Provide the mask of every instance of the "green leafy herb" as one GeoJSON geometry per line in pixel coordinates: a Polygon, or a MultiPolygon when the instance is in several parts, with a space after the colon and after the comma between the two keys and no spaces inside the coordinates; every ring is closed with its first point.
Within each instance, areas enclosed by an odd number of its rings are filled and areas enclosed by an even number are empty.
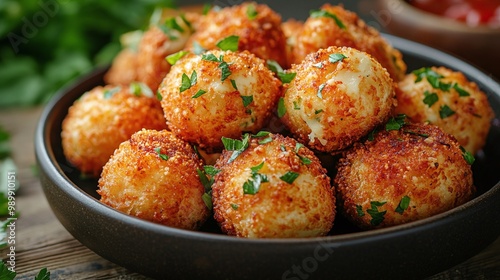
{"type": "Polygon", "coordinates": [[[300,174],[296,172],[290,171],[289,171],[280,177],[280,179],[283,181],[287,182],[288,184],[292,184],[295,180],[300,174]]]}
{"type": "Polygon", "coordinates": [[[185,30],[177,23],[176,18],[172,17],[165,20],[164,24],[160,24],[159,27],[170,40],[177,40],[178,38],[176,32],[183,33],[185,30]]]}
{"type": "Polygon", "coordinates": [[[153,93],[151,89],[145,84],[141,82],[132,82],[130,85],[129,91],[136,96],[141,97],[139,96],[153,97],[153,93]]]}
{"type": "Polygon", "coordinates": [[[232,203],[230,205],[233,210],[238,210],[239,206],[238,204],[232,203]]]}
{"type": "Polygon", "coordinates": [[[221,54],[220,58],[217,58],[214,54],[210,53],[205,53],[207,54],[202,54],[202,60],[204,60],[214,62],[221,62],[223,61],[223,57],[221,54]]]}
{"type": "Polygon", "coordinates": [[[301,109],[300,104],[300,100],[298,101],[293,101],[294,110],[299,110],[301,109]]]}
{"type": "Polygon", "coordinates": [[[201,96],[207,92],[207,91],[200,89],[196,94],[191,97],[193,98],[197,98],[201,96]]]}
{"type": "Polygon", "coordinates": [[[229,66],[227,62],[223,62],[219,64],[218,68],[222,69],[221,70],[221,81],[223,81],[232,74],[229,68],[229,66]]]}
{"type": "Polygon", "coordinates": [[[203,5],[202,14],[203,15],[207,15],[210,10],[212,7],[212,5],[208,3],[206,3],[203,5]]]}
{"type": "Polygon", "coordinates": [[[159,101],[162,101],[163,98],[160,92],[158,91],[157,90],[156,96],[159,101]]]}
{"type": "Polygon", "coordinates": [[[199,177],[200,181],[204,187],[205,192],[202,196],[202,199],[207,207],[210,211],[213,207],[212,200],[212,186],[215,180],[214,181],[214,176],[220,172],[220,170],[210,165],[206,165],[203,167],[203,171],[199,169],[197,169],[197,173],[199,177]]]}
{"type": "Polygon", "coordinates": [[[367,140],[372,141],[374,141],[376,133],[378,132],[378,129],[376,128],[372,130],[367,136],[367,140]]]}
{"type": "Polygon", "coordinates": [[[103,93],[103,97],[106,99],[110,99],[113,95],[121,91],[121,87],[117,86],[118,87],[114,87],[110,89],[106,89],[103,93]]]}
{"type": "Polygon", "coordinates": [[[324,110],[322,109],[318,109],[320,110],[315,110],[315,115],[322,113],[324,110]]]}
{"type": "Polygon", "coordinates": [[[346,29],[346,27],[343,23],[336,15],[324,10],[314,10],[310,12],[310,17],[314,18],[325,17],[333,19],[339,28],[344,29],[346,29]]]}
{"type": "Polygon", "coordinates": [[[180,92],[183,92],[189,89],[197,83],[197,74],[195,70],[193,70],[193,71],[190,78],[184,73],[183,72],[182,78],[180,90],[180,92]]]}
{"type": "Polygon", "coordinates": [[[444,119],[454,114],[455,114],[455,110],[454,112],[448,105],[443,105],[442,107],[441,105],[439,112],[441,119],[444,119]]]}
{"type": "Polygon", "coordinates": [[[279,101],[278,102],[278,110],[277,108],[278,117],[280,118],[284,116],[286,112],[286,108],[285,106],[283,97],[280,97],[279,101]]]}
{"type": "Polygon", "coordinates": [[[50,280],[50,272],[46,269],[48,268],[42,268],[39,272],[35,277],[35,280],[50,280]]]}
{"type": "Polygon", "coordinates": [[[475,161],[475,158],[472,153],[471,153],[464,148],[460,146],[460,148],[462,152],[463,157],[468,164],[472,166],[475,161]]]}
{"type": "Polygon", "coordinates": [[[205,192],[204,194],[203,192],[202,199],[208,209],[211,210],[213,207],[212,197],[211,192],[209,193],[205,192]]]}
{"type": "Polygon", "coordinates": [[[402,114],[400,114],[395,117],[390,118],[386,125],[385,124],[386,131],[397,130],[401,129],[405,124],[406,115],[402,114]]]}
{"type": "Polygon", "coordinates": [[[310,159],[304,156],[302,156],[299,154],[299,150],[303,147],[304,147],[304,145],[300,143],[296,143],[296,145],[294,151],[301,161],[302,164],[307,165],[311,164],[313,162],[310,159]]]}
{"type": "Polygon", "coordinates": [[[395,212],[400,213],[398,214],[403,214],[403,213],[409,206],[410,201],[410,197],[406,195],[402,197],[396,209],[395,208],[395,212]]]}
{"type": "Polygon", "coordinates": [[[167,62],[171,65],[174,65],[179,59],[183,57],[190,52],[182,50],[181,51],[171,54],[166,57],[167,62]]]}
{"type": "Polygon", "coordinates": [[[260,131],[256,134],[252,135],[253,138],[261,138],[258,143],[262,145],[270,142],[273,140],[272,135],[270,132],[266,131],[260,131]]]}
{"type": "Polygon", "coordinates": [[[432,77],[439,78],[437,79],[444,77],[431,69],[432,68],[426,67],[424,67],[413,71],[412,72],[416,77],[415,83],[416,83],[420,82],[423,78],[432,77]]]}
{"type": "Polygon", "coordinates": [[[317,98],[318,96],[321,100],[323,98],[322,94],[324,87],[325,89],[326,83],[324,83],[320,85],[317,92],[317,98]]]}
{"type": "Polygon", "coordinates": [[[154,150],[162,160],[166,160],[165,161],[169,159],[168,155],[164,154],[161,153],[161,149],[160,147],[156,147],[154,150]]]}
{"type": "Polygon", "coordinates": [[[463,97],[470,96],[469,92],[468,92],[462,88],[459,84],[455,83],[453,86],[454,89],[458,92],[460,97],[463,97]]]}
{"type": "Polygon", "coordinates": [[[366,210],[366,212],[370,215],[372,219],[371,218],[370,224],[374,226],[378,226],[381,222],[382,223],[385,217],[384,217],[387,211],[382,211],[381,213],[378,209],[378,207],[382,206],[387,202],[370,201],[371,208],[366,210]]]}
{"type": "Polygon", "coordinates": [[[230,81],[232,85],[235,90],[238,90],[236,83],[236,81],[232,79],[230,79],[230,81]]]}
{"type": "Polygon", "coordinates": [[[346,58],[348,57],[346,56],[345,55],[340,53],[335,53],[337,54],[330,54],[329,56],[329,60],[332,64],[333,63],[339,62],[346,58]]]}
{"type": "Polygon", "coordinates": [[[358,216],[361,217],[365,216],[365,214],[363,210],[361,205],[356,205],[356,211],[358,216]]]}
{"type": "Polygon", "coordinates": [[[241,95],[241,99],[242,97],[244,107],[246,107],[250,105],[250,103],[254,102],[253,101],[253,95],[249,96],[247,96],[241,95]]]}
{"type": "Polygon", "coordinates": [[[222,137],[222,142],[226,150],[231,151],[233,151],[233,153],[229,159],[228,162],[229,163],[233,161],[243,152],[247,149],[249,145],[250,135],[251,134],[245,133],[242,138],[242,140],[226,138],[227,137],[222,137]]]}
{"type": "Polygon", "coordinates": [[[247,6],[246,14],[249,19],[252,20],[256,18],[258,14],[257,10],[256,9],[255,5],[251,4],[247,6]]]}
{"type": "Polygon", "coordinates": [[[425,104],[429,107],[430,107],[438,101],[439,99],[438,95],[436,93],[432,93],[428,91],[425,91],[424,94],[425,98],[424,96],[423,103],[425,104]]]}
{"type": "Polygon", "coordinates": [[[0,260],[0,279],[9,280],[14,280],[16,276],[16,272],[14,271],[9,270],[9,269],[2,260],[1,262],[0,260]]]}
{"type": "Polygon", "coordinates": [[[452,88],[452,84],[450,83],[445,83],[441,81],[439,77],[433,76],[427,76],[427,80],[432,87],[436,89],[439,89],[443,91],[448,91],[452,88]]]}
{"type": "Polygon", "coordinates": [[[230,50],[231,51],[237,51],[238,49],[239,40],[239,36],[233,35],[231,35],[217,42],[216,46],[220,48],[221,50],[226,51],[230,50]]]}
{"type": "Polygon", "coordinates": [[[194,32],[194,29],[190,21],[188,20],[187,19],[184,14],[181,14],[180,17],[184,24],[188,27],[190,32],[194,32]]]}
{"type": "Polygon", "coordinates": [[[272,60],[267,60],[266,64],[269,69],[276,74],[283,84],[289,83],[295,78],[296,74],[297,73],[292,72],[288,72],[284,71],[282,67],[276,61],[272,60]]]}
{"type": "Polygon", "coordinates": [[[262,183],[268,182],[268,179],[266,175],[258,173],[263,166],[264,166],[264,162],[263,162],[258,165],[253,167],[251,167],[251,178],[246,181],[243,185],[243,192],[244,194],[248,194],[255,195],[259,190],[262,183]]]}

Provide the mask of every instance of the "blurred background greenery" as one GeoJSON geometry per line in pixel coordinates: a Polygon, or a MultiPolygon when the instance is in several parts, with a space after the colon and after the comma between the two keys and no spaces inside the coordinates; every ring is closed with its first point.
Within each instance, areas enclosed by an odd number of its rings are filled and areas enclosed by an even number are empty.
{"type": "Polygon", "coordinates": [[[77,77],[92,70],[96,66],[109,64],[120,49],[119,36],[125,32],[145,28],[155,7],[172,7],[174,0],[140,0],[131,1],[109,0],[105,1],[93,0],[0,0],[0,108],[31,106],[44,103],[61,87],[77,77]]]}

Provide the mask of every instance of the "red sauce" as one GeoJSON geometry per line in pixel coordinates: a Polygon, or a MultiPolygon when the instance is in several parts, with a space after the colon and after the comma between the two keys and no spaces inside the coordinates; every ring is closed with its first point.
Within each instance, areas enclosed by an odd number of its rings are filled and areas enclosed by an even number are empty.
{"type": "Polygon", "coordinates": [[[441,16],[464,22],[472,26],[481,25],[491,25],[500,26],[500,0],[421,0],[408,0],[408,3],[422,10],[441,16]]]}

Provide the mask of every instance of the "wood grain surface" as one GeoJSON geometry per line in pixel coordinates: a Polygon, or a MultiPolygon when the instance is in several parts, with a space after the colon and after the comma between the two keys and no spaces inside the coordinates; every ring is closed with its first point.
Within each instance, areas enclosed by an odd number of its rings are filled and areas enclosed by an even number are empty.
{"type": "MultiPolygon", "coordinates": [[[[51,279],[150,279],[116,265],[102,258],[84,246],[69,234],[53,214],[45,198],[36,173],[33,141],[35,128],[43,108],[36,108],[4,110],[0,112],[0,125],[11,133],[11,146],[13,150],[13,158],[18,168],[17,173],[17,178],[20,182],[20,188],[16,195],[17,208],[20,213],[16,230],[16,265],[17,279],[33,279],[41,268],[46,267],[51,273],[51,279]]],[[[500,237],[485,250],[462,264],[429,278],[433,280],[442,279],[500,279],[500,237]]],[[[7,257],[8,249],[2,249],[0,253],[4,261],[7,257]]]]}

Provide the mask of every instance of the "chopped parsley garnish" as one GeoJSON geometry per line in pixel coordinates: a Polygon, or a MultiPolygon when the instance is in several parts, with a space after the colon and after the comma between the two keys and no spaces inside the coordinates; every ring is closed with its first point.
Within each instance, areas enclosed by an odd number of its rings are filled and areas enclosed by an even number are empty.
{"type": "Polygon", "coordinates": [[[258,14],[258,11],[257,13],[255,5],[251,4],[247,6],[246,14],[249,19],[252,20],[256,18],[258,14]]]}
{"type": "Polygon", "coordinates": [[[197,74],[195,70],[193,70],[193,71],[190,78],[184,73],[183,72],[182,78],[180,90],[180,92],[183,92],[189,89],[197,83],[197,74]]]}
{"type": "Polygon", "coordinates": [[[323,98],[322,94],[324,87],[325,89],[326,83],[324,83],[320,85],[317,92],[317,98],[318,96],[321,100],[323,98]]]}
{"type": "Polygon", "coordinates": [[[194,32],[194,29],[190,21],[186,19],[185,15],[183,14],[181,14],[180,17],[184,24],[188,27],[190,32],[194,32]]]}
{"type": "Polygon", "coordinates": [[[249,96],[240,95],[242,99],[244,107],[246,107],[250,105],[253,101],[253,95],[249,96]]]}
{"type": "Polygon", "coordinates": [[[358,216],[361,217],[365,216],[365,214],[363,210],[361,205],[356,205],[356,211],[358,216]]]}
{"type": "Polygon", "coordinates": [[[169,55],[165,58],[170,65],[174,65],[178,60],[190,52],[182,50],[180,51],[169,55]]]}
{"type": "Polygon", "coordinates": [[[197,98],[201,96],[207,92],[207,91],[200,89],[196,94],[191,97],[193,98],[197,98]]]}
{"type": "Polygon", "coordinates": [[[231,51],[237,51],[238,49],[239,40],[239,36],[233,35],[231,35],[217,42],[216,46],[220,48],[221,50],[226,51],[230,50],[231,51]]]}
{"type": "Polygon", "coordinates": [[[119,92],[120,90],[121,92],[121,87],[117,86],[119,87],[114,87],[110,89],[106,89],[103,93],[103,97],[106,99],[107,99],[111,98],[114,94],[119,92]]]}
{"type": "Polygon", "coordinates": [[[425,138],[429,137],[429,135],[428,134],[420,133],[408,130],[404,130],[404,132],[409,134],[414,135],[425,138]]]}
{"type": "Polygon", "coordinates": [[[161,153],[161,149],[160,147],[156,147],[155,149],[154,147],[154,150],[162,160],[166,160],[165,161],[169,159],[169,156],[165,154],[163,154],[161,153]]]}
{"type": "Polygon", "coordinates": [[[172,17],[165,20],[164,24],[160,24],[159,27],[168,37],[171,40],[177,40],[178,38],[179,37],[175,34],[176,32],[183,33],[184,29],[177,23],[176,18],[172,17]]]}
{"type": "Polygon", "coordinates": [[[346,27],[343,23],[336,15],[324,10],[314,10],[310,12],[310,17],[314,18],[325,17],[333,19],[339,28],[344,29],[346,29],[346,27]]]}
{"type": "Polygon", "coordinates": [[[286,108],[285,106],[283,97],[280,97],[279,101],[278,102],[278,107],[277,111],[278,115],[279,118],[283,117],[286,113],[286,108]]]}
{"type": "Polygon", "coordinates": [[[324,110],[322,109],[318,109],[320,110],[315,110],[315,115],[322,113],[324,110]]]}
{"type": "Polygon", "coordinates": [[[239,206],[238,204],[232,203],[230,205],[233,210],[238,210],[239,206]]]}
{"type": "Polygon", "coordinates": [[[227,137],[222,137],[222,139],[221,139],[225,149],[229,151],[233,151],[233,153],[229,159],[228,162],[229,163],[233,161],[243,152],[249,147],[250,134],[246,133],[245,135],[244,133],[242,140],[226,138],[227,137]]]}
{"type": "Polygon", "coordinates": [[[292,72],[288,72],[284,71],[282,67],[276,61],[272,60],[267,60],[267,65],[268,69],[269,69],[276,74],[283,84],[289,83],[295,78],[296,74],[297,73],[292,72]]]}
{"type": "Polygon", "coordinates": [[[454,89],[458,92],[460,97],[463,97],[470,96],[469,92],[468,92],[461,87],[456,82],[453,86],[453,90],[454,89]]]}
{"type": "Polygon", "coordinates": [[[427,80],[432,87],[436,89],[439,89],[443,91],[448,91],[452,88],[452,84],[450,83],[445,83],[440,80],[440,77],[432,76],[427,76],[427,80]]]}
{"type": "Polygon", "coordinates": [[[410,197],[406,195],[402,197],[398,205],[394,211],[400,214],[404,214],[403,213],[409,206],[410,201],[410,197]]]}
{"type": "Polygon", "coordinates": [[[257,138],[263,138],[258,141],[258,143],[262,145],[271,142],[273,140],[272,135],[270,132],[266,131],[260,131],[256,134],[252,135],[252,137],[257,138]]]}
{"type": "Polygon", "coordinates": [[[401,129],[405,124],[406,115],[402,114],[400,114],[395,117],[391,117],[385,126],[386,131],[397,130],[401,129]]]}
{"type": "Polygon", "coordinates": [[[214,54],[210,53],[208,54],[204,54],[202,55],[202,59],[208,61],[215,62],[219,63],[218,68],[221,69],[221,79],[222,83],[224,81],[232,74],[230,69],[229,68],[229,64],[223,60],[225,56],[221,55],[218,59],[214,54]]]}
{"type": "Polygon", "coordinates": [[[376,128],[370,132],[367,136],[367,140],[372,141],[374,141],[375,137],[375,135],[378,131],[378,129],[376,128]]]}
{"type": "Polygon", "coordinates": [[[296,143],[296,145],[294,151],[299,158],[302,164],[307,165],[311,164],[313,162],[310,159],[304,156],[301,156],[299,153],[300,148],[304,147],[304,145],[300,143],[296,143]]]}
{"type": "Polygon", "coordinates": [[[300,97],[298,101],[293,101],[294,110],[299,110],[301,109],[300,105],[301,101],[301,99],[300,97]]]}
{"type": "Polygon", "coordinates": [[[161,91],[157,91],[156,96],[159,101],[162,101],[163,98],[160,92],[161,91]]]}
{"type": "Polygon", "coordinates": [[[439,112],[441,119],[444,119],[451,116],[451,115],[455,114],[455,110],[454,112],[448,105],[443,105],[442,107],[441,105],[439,112]]]}
{"type": "Polygon", "coordinates": [[[475,162],[475,158],[472,153],[471,153],[464,148],[460,146],[460,148],[462,152],[463,157],[468,164],[471,165],[475,162]]]}
{"type": "Polygon", "coordinates": [[[432,69],[428,67],[425,67],[412,71],[412,73],[417,76],[416,77],[415,83],[416,83],[420,82],[423,78],[432,77],[438,78],[442,78],[443,76],[432,70],[432,69]]]}
{"type": "Polygon", "coordinates": [[[258,172],[264,165],[264,161],[257,166],[251,167],[251,178],[246,181],[243,185],[243,193],[245,194],[249,194],[254,195],[259,191],[261,183],[269,182],[268,181],[268,179],[266,175],[258,173],[258,172]]]}
{"type": "Polygon", "coordinates": [[[292,184],[295,180],[300,174],[296,172],[290,171],[288,171],[288,172],[280,177],[281,180],[287,182],[288,184],[292,184]]]}
{"type": "Polygon", "coordinates": [[[214,182],[214,177],[218,172],[219,174],[220,170],[210,165],[206,165],[203,167],[203,171],[199,169],[196,170],[199,177],[200,181],[204,187],[205,192],[202,196],[202,199],[207,207],[207,208],[211,210],[213,206],[212,203],[212,186],[214,182]]]}
{"type": "Polygon", "coordinates": [[[382,206],[387,203],[385,202],[372,201],[370,202],[371,208],[366,210],[366,212],[373,218],[370,220],[370,224],[374,226],[377,226],[384,221],[384,217],[387,211],[382,211],[381,213],[378,209],[378,207],[382,206]]]}
{"type": "Polygon", "coordinates": [[[436,93],[432,93],[428,91],[425,91],[424,94],[425,98],[424,96],[423,103],[425,104],[430,108],[432,105],[436,103],[439,99],[438,95],[436,93]]]}
{"type": "Polygon", "coordinates": [[[329,61],[332,63],[334,63],[342,61],[344,59],[348,57],[340,53],[336,53],[338,54],[333,54],[329,55],[329,61]]]}
{"type": "Polygon", "coordinates": [[[149,97],[153,97],[153,94],[151,89],[145,84],[141,82],[132,82],[130,85],[129,89],[131,93],[138,97],[143,96],[149,97]]]}
{"type": "Polygon", "coordinates": [[[238,90],[236,83],[236,81],[232,79],[230,79],[230,81],[232,85],[235,90],[238,90]]]}
{"type": "Polygon", "coordinates": [[[203,15],[207,15],[210,10],[212,7],[212,5],[208,3],[206,3],[203,5],[202,14],[203,15]]]}

